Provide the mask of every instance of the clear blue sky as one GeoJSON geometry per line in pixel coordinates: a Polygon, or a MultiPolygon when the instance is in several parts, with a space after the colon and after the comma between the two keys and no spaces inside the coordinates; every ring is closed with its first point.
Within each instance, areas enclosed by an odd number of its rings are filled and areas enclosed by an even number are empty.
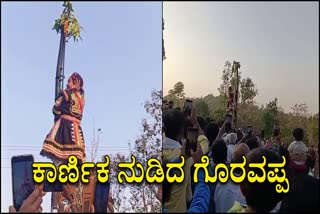
{"type": "MultiPolygon", "coordinates": [[[[161,90],[162,84],[162,2],[145,2],[135,3],[121,2],[117,3],[99,2],[74,2],[73,6],[78,20],[85,30],[82,34],[83,41],[67,43],[65,75],[69,76],[75,70],[83,76],[86,95],[86,103],[82,125],[87,145],[90,149],[93,136],[93,117],[97,128],[101,128],[103,132],[100,143],[103,148],[98,155],[114,152],[128,152],[128,141],[132,142],[141,131],[141,119],[147,117],[143,105],[144,101],[150,98],[152,89],[161,90]]],[[[33,154],[36,161],[43,161],[39,154],[44,138],[53,125],[53,116],[51,111],[54,100],[55,75],[58,50],[60,36],[51,30],[55,19],[62,13],[62,2],[19,2],[9,3],[1,3],[1,76],[2,105],[1,120],[2,133],[1,138],[1,212],[8,212],[8,206],[12,204],[12,192],[10,159],[13,155],[26,154],[33,154]]],[[[44,199],[44,211],[49,211],[50,203],[50,193],[44,199]]]]}
{"type": "Polygon", "coordinates": [[[164,95],[169,91],[177,81],[182,81],[185,85],[186,96],[205,96],[212,93],[218,96],[218,88],[222,81],[221,77],[224,64],[227,60],[231,61],[236,60],[241,62],[242,77],[251,77],[258,87],[259,93],[255,100],[260,104],[265,104],[277,96],[281,106],[287,111],[297,103],[307,103],[310,112],[314,113],[319,112],[319,2],[181,2],[164,2],[163,13],[165,24],[164,39],[167,58],[164,62],[163,85],[164,95]]]}

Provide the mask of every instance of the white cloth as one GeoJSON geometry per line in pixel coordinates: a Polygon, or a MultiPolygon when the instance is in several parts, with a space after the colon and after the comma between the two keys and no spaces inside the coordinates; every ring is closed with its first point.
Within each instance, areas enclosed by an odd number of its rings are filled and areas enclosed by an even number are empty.
{"type": "Polygon", "coordinates": [[[227,143],[230,144],[236,144],[237,139],[237,135],[234,133],[229,133],[227,136],[227,143]]]}
{"type": "Polygon", "coordinates": [[[307,148],[305,144],[301,141],[294,141],[289,145],[288,150],[290,157],[291,160],[297,165],[301,165],[305,164],[307,157],[307,148]]]}
{"type": "Polygon", "coordinates": [[[181,148],[181,144],[178,142],[167,137],[166,136],[163,142],[163,149],[179,149],[181,148]]]}
{"type": "Polygon", "coordinates": [[[245,198],[242,194],[240,188],[240,184],[237,184],[233,182],[233,181],[229,179],[226,183],[222,184],[223,183],[217,183],[216,189],[214,194],[214,198],[216,213],[222,212],[225,213],[229,211],[232,207],[233,206],[235,201],[237,201],[241,204],[246,204],[246,202],[245,198]]]}
{"type": "Polygon", "coordinates": [[[232,155],[237,139],[237,135],[234,133],[231,133],[227,134],[224,138],[224,140],[227,146],[227,164],[229,164],[230,163],[232,159],[232,155]]]}
{"type": "Polygon", "coordinates": [[[270,211],[270,213],[278,213],[281,207],[282,201],[278,202],[278,203],[273,210],[270,211]]]}
{"type": "Polygon", "coordinates": [[[235,146],[236,145],[230,144],[228,145],[227,146],[227,164],[229,164],[230,163],[232,159],[232,154],[235,146]]]}

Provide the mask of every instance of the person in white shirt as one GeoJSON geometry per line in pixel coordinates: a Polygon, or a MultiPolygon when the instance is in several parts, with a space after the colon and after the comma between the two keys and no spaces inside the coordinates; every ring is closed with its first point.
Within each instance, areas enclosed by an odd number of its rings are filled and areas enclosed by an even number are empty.
{"type": "MultiPolygon", "coordinates": [[[[230,210],[234,204],[235,201],[237,201],[241,204],[246,204],[246,202],[245,198],[242,194],[240,188],[240,184],[235,183],[231,180],[229,180],[225,183],[217,183],[217,184],[214,196],[215,206],[215,210],[217,213],[220,212],[228,212],[229,208],[230,210]]],[[[246,144],[242,143],[237,145],[236,145],[233,151],[232,156],[232,163],[242,163],[243,161],[243,156],[250,152],[249,148],[246,144]]],[[[240,171],[235,171],[238,169],[235,169],[234,175],[240,176],[241,170],[240,168],[240,171]]]]}
{"type": "Polygon", "coordinates": [[[227,162],[225,163],[229,164],[230,163],[232,159],[232,155],[237,139],[237,135],[234,133],[229,133],[224,139],[227,145],[227,162]]]}

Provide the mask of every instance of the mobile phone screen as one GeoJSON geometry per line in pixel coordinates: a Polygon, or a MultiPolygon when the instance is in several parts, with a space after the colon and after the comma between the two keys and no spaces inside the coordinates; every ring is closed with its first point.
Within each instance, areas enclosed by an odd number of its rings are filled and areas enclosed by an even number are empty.
{"type": "Polygon", "coordinates": [[[188,128],[187,131],[187,144],[188,144],[186,149],[188,150],[188,153],[190,149],[193,149],[195,152],[197,147],[198,129],[196,128],[188,128]]]}
{"type": "Polygon", "coordinates": [[[109,197],[110,184],[109,182],[103,183],[97,182],[96,185],[94,201],[95,212],[98,213],[106,213],[107,211],[107,209],[109,197]]]}
{"type": "Polygon", "coordinates": [[[227,114],[226,117],[226,123],[227,123],[231,124],[232,122],[232,115],[227,114]]]}
{"type": "Polygon", "coordinates": [[[187,131],[187,137],[189,141],[194,142],[196,143],[197,141],[198,133],[198,129],[196,128],[188,128],[187,131]]]}
{"type": "Polygon", "coordinates": [[[191,101],[187,101],[186,104],[186,109],[191,110],[192,108],[192,102],[191,101]]]}
{"type": "Polygon", "coordinates": [[[261,130],[261,138],[264,139],[264,130],[261,130]]]}
{"type": "Polygon", "coordinates": [[[252,126],[248,126],[246,129],[247,136],[251,137],[252,135],[252,126]]]}
{"type": "Polygon", "coordinates": [[[185,105],[185,109],[184,110],[186,115],[191,115],[192,107],[192,100],[186,100],[185,105]]]}
{"type": "Polygon", "coordinates": [[[53,183],[49,183],[46,179],[44,182],[43,191],[46,192],[63,192],[63,184],[58,181],[60,180],[56,179],[57,180],[53,183]]]}
{"type": "Polygon", "coordinates": [[[11,161],[12,167],[12,174],[13,196],[13,202],[14,206],[17,211],[19,210],[24,200],[28,198],[29,195],[33,192],[35,188],[35,184],[33,180],[33,175],[32,164],[34,161],[34,159],[32,155],[27,155],[25,156],[18,156],[12,157],[11,161]]]}

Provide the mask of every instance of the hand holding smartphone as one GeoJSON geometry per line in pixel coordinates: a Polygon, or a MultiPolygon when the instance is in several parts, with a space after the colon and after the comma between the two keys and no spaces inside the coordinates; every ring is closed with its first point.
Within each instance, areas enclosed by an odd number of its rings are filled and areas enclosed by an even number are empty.
{"type": "Polygon", "coordinates": [[[232,122],[232,115],[230,114],[226,114],[226,120],[225,118],[226,124],[231,124],[232,122]]]}
{"type": "Polygon", "coordinates": [[[252,126],[247,126],[246,131],[246,136],[249,137],[247,138],[252,137],[252,126]]]}
{"type": "Polygon", "coordinates": [[[59,182],[58,178],[54,183],[49,183],[46,179],[44,182],[43,190],[46,192],[63,192],[63,184],[59,182]]]}
{"type": "Polygon", "coordinates": [[[186,150],[186,154],[190,156],[191,155],[190,150],[191,148],[194,151],[198,150],[197,149],[198,133],[198,128],[188,127],[187,131],[187,135],[186,150]]]}
{"type": "Polygon", "coordinates": [[[12,174],[13,197],[13,201],[14,207],[17,211],[19,211],[23,202],[24,201],[34,192],[35,188],[35,184],[33,180],[33,175],[32,164],[34,161],[34,159],[32,155],[24,155],[20,156],[15,156],[11,158],[12,174]]]}
{"type": "Polygon", "coordinates": [[[264,139],[265,137],[264,133],[264,129],[262,129],[261,132],[261,139],[264,139]]]}
{"type": "Polygon", "coordinates": [[[192,109],[192,105],[193,101],[188,99],[186,99],[184,107],[184,114],[187,116],[191,116],[192,109]]]}

